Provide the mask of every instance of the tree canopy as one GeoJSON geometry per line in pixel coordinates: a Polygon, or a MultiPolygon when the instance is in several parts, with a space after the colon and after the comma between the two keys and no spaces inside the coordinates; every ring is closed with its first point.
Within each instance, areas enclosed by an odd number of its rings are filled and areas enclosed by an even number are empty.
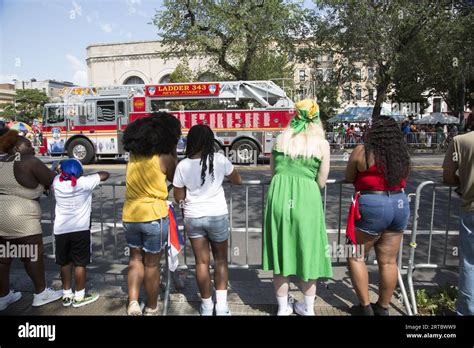
{"type": "Polygon", "coordinates": [[[300,33],[304,17],[301,3],[279,0],[233,0],[213,1],[177,0],[175,1],[165,1],[163,10],[156,13],[153,22],[158,28],[162,43],[166,48],[164,57],[188,57],[204,56],[210,58],[210,64],[217,63],[220,68],[233,79],[240,80],[249,80],[252,75],[267,79],[274,75],[276,71],[258,70],[258,63],[272,47],[280,53],[292,51],[295,43],[294,37],[300,33]]]}

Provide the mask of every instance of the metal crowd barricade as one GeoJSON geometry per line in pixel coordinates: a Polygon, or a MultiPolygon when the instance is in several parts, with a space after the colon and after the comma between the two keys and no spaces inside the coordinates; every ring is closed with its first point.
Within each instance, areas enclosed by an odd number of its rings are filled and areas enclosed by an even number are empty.
{"type": "MultiPolygon", "coordinates": [[[[414,133],[404,134],[404,138],[406,142],[411,148],[415,148],[431,150],[439,150],[447,148],[447,147],[453,136],[449,134],[447,136],[443,133],[429,132],[412,132],[414,133]]],[[[363,144],[363,132],[351,134],[335,132],[326,132],[326,138],[332,147],[351,148],[359,144],[363,144]]]]}
{"type": "MultiPolygon", "coordinates": [[[[265,211],[265,203],[266,187],[270,184],[270,180],[244,180],[241,186],[229,185],[229,217],[230,221],[229,258],[229,268],[240,269],[261,269],[261,262],[251,262],[249,251],[249,233],[260,233],[261,244],[263,244],[263,231],[265,211]],[[240,190],[244,190],[245,198],[239,202],[245,202],[243,227],[235,227],[235,211],[236,200],[235,195],[240,190]],[[249,199],[251,193],[260,197],[259,207],[260,215],[257,220],[260,220],[261,226],[250,226],[250,208],[249,199]],[[234,260],[233,252],[236,232],[244,232],[244,262],[240,264],[234,260]]],[[[125,187],[125,182],[111,182],[101,184],[95,194],[99,196],[98,208],[94,208],[100,213],[99,221],[95,220],[95,226],[100,225],[100,255],[103,261],[109,261],[122,262],[119,252],[119,231],[121,217],[117,216],[118,206],[117,187],[125,187]],[[105,216],[105,197],[104,188],[110,188],[112,195],[111,205],[112,209],[112,224],[105,216]],[[113,251],[106,247],[105,232],[106,228],[112,231],[112,237],[113,251]]],[[[328,216],[328,189],[336,189],[337,204],[330,207],[336,206],[337,222],[337,245],[345,242],[345,230],[342,225],[349,206],[343,206],[343,198],[347,198],[348,205],[353,192],[351,183],[340,180],[329,179],[321,194],[326,220],[328,216]],[[351,185],[346,196],[342,193],[345,185],[351,185]]],[[[169,307],[169,299],[171,283],[173,276],[168,267],[168,259],[165,254],[165,267],[164,271],[165,277],[165,291],[163,309],[163,315],[166,315],[169,307]]],[[[401,273],[402,263],[403,241],[401,242],[398,262],[398,280],[405,306],[408,314],[412,314],[401,273]]],[[[188,262],[188,242],[186,238],[182,258],[183,263],[177,271],[195,267],[188,262]]],[[[341,260],[338,254],[333,265],[345,265],[346,261],[341,260]]],[[[51,223],[54,221],[53,202],[50,198],[51,223]]],[[[51,233],[54,255],[54,235],[51,227],[51,233]]],[[[176,209],[178,216],[182,214],[176,209]]],[[[261,254],[262,248],[259,248],[261,254]]]]}
{"type": "Polygon", "coordinates": [[[410,303],[407,305],[415,316],[418,314],[416,299],[416,294],[414,288],[414,271],[417,269],[427,269],[456,267],[458,266],[448,266],[447,264],[448,238],[450,230],[452,209],[453,187],[442,183],[437,183],[433,181],[425,181],[420,184],[416,190],[414,211],[410,244],[409,257],[407,271],[407,279],[410,297],[410,303]],[[435,203],[436,203],[437,188],[448,190],[448,196],[446,216],[446,225],[444,233],[444,237],[443,256],[441,264],[432,262],[432,251],[434,228],[435,203]],[[422,192],[428,186],[432,187],[431,207],[428,244],[428,249],[426,258],[426,262],[420,263],[415,263],[415,254],[417,247],[417,238],[420,215],[419,215],[422,192]]]}

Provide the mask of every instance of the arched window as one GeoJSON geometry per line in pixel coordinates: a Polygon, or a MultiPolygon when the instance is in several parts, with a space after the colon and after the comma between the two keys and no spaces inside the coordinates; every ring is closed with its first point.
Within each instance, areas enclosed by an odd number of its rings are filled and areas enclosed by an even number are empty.
{"type": "Polygon", "coordinates": [[[160,78],[159,83],[162,84],[170,83],[170,74],[168,74],[164,75],[164,76],[160,78]]]}
{"type": "Polygon", "coordinates": [[[134,85],[145,84],[142,78],[141,78],[137,76],[130,76],[125,80],[123,84],[126,85],[134,85]]]}

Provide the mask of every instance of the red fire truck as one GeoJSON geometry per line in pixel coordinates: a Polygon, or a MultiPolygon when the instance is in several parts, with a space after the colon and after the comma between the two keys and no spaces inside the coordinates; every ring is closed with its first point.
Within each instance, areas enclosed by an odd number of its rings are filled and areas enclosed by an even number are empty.
{"type": "Polygon", "coordinates": [[[185,146],[185,135],[194,124],[207,124],[215,132],[216,150],[233,151],[234,161],[240,163],[250,163],[260,156],[268,156],[271,151],[276,133],[285,128],[295,113],[294,104],[280,87],[271,81],[228,81],[222,82],[176,83],[153,85],[129,85],[109,87],[69,88],[64,90],[61,102],[46,104],[44,109],[43,146],[39,149],[42,153],[52,155],[67,155],[87,164],[97,159],[121,157],[125,155],[121,141],[121,136],[128,123],[142,117],[150,116],[153,112],[162,111],[170,112],[180,120],[184,136],[177,149],[182,152],[185,146]]]}

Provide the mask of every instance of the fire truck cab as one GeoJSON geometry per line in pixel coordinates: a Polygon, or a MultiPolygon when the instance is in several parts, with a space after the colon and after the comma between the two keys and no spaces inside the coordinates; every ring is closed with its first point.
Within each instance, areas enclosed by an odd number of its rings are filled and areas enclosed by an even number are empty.
{"type": "Polygon", "coordinates": [[[53,155],[67,155],[78,159],[85,163],[91,163],[97,158],[115,158],[123,156],[124,152],[121,140],[122,134],[128,123],[142,117],[150,116],[153,112],[166,111],[177,117],[182,124],[183,138],[179,145],[178,151],[183,153],[185,146],[185,137],[189,129],[196,124],[207,124],[215,133],[215,149],[227,152],[232,151],[233,161],[239,163],[249,163],[254,161],[260,156],[268,156],[271,152],[275,135],[284,128],[295,114],[294,105],[279,86],[270,81],[229,81],[225,82],[179,83],[152,85],[133,85],[93,88],[70,88],[64,91],[62,102],[45,104],[43,135],[44,143],[41,152],[53,155]]]}

